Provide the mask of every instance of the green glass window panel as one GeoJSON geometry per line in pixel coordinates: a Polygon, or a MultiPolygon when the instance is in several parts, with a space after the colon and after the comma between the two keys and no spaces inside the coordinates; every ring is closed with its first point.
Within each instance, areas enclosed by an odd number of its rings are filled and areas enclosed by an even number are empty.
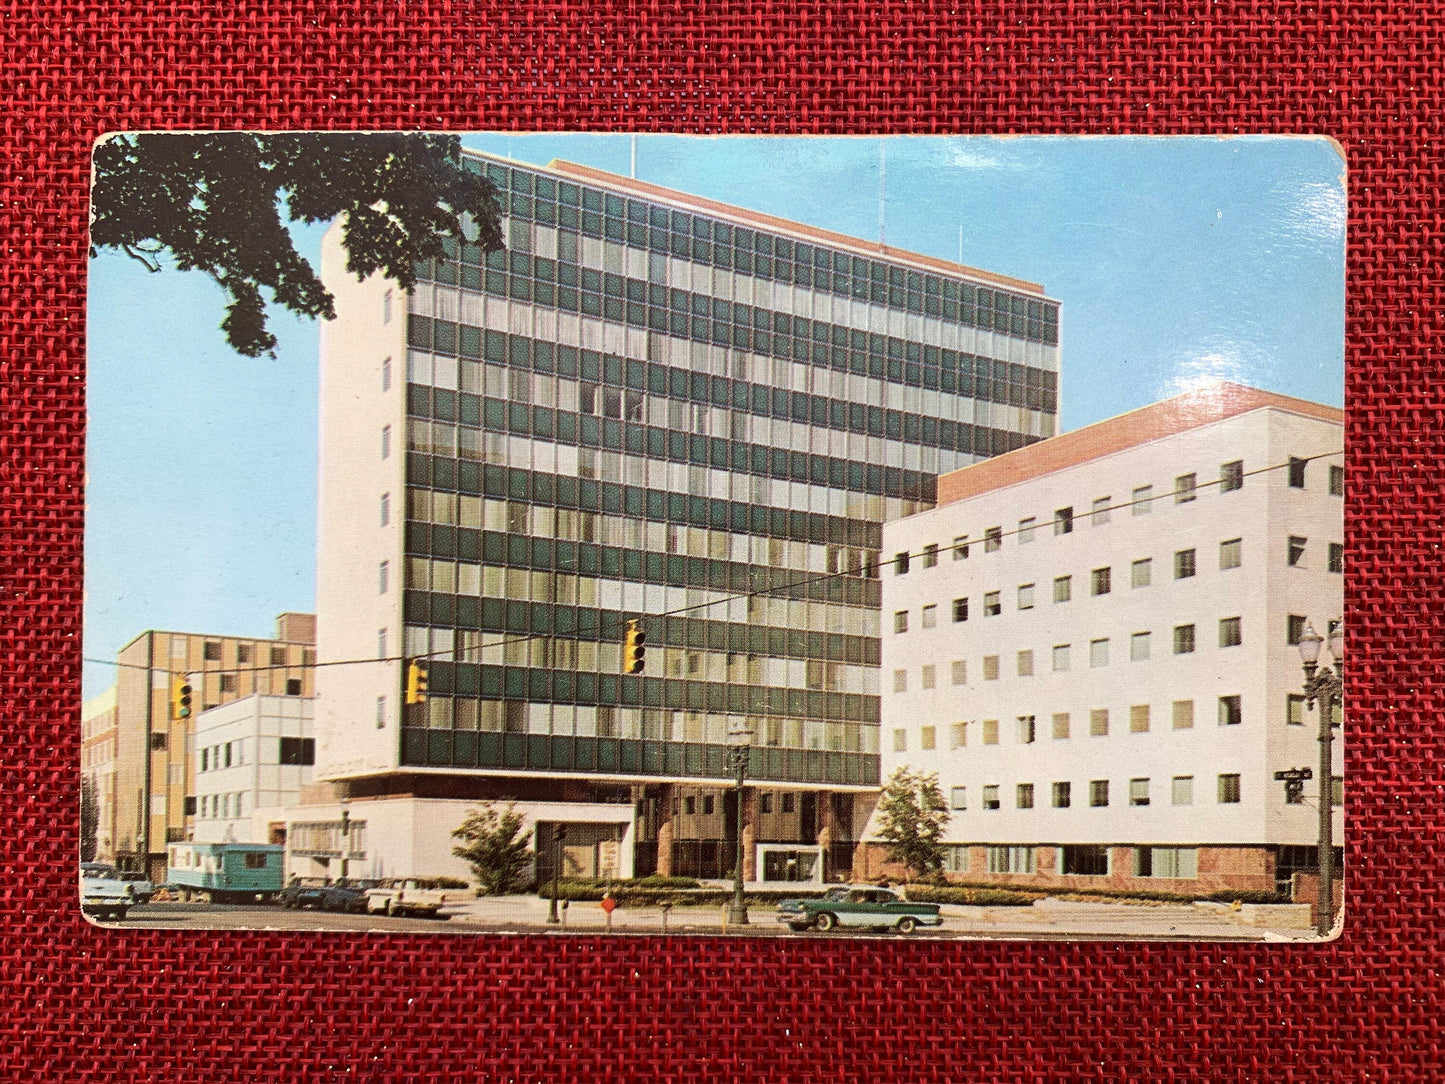
{"type": "Polygon", "coordinates": [[[427,731],[408,727],[403,734],[403,759],[407,764],[416,765],[425,765],[427,761],[427,731]]]}
{"type": "Polygon", "coordinates": [[[478,764],[478,734],[470,732],[458,732],[453,735],[453,764],[464,767],[472,767],[478,764]]]}
{"type": "Polygon", "coordinates": [[[574,759],[574,767],[580,771],[594,770],[597,766],[597,739],[584,737],[577,737],[573,746],[574,759]]]}
{"type": "Polygon", "coordinates": [[[479,767],[500,767],[502,761],[501,734],[484,732],[477,734],[477,763],[479,767]]]}
{"type": "Polygon", "coordinates": [[[510,768],[526,768],[526,743],[527,735],[519,734],[503,734],[503,766],[510,768]]]}
{"type": "Polygon", "coordinates": [[[620,760],[618,739],[609,738],[596,738],[597,768],[603,771],[614,771],[618,770],[620,760]]]}
{"type": "Polygon", "coordinates": [[[608,705],[618,703],[618,675],[602,674],[598,678],[598,703],[608,705]]]}
{"type": "Polygon", "coordinates": [[[483,628],[495,631],[503,629],[504,624],[504,604],[501,599],[489,598],[482,599],[481,622],[483,628]]]}
{"type": "Polygon", "coordinates": [[[557,769],[570,769],[575,767],[574,746],[574,739],[566,736],[552,736],[550,740],[550,767],[557,769]]]}
{"type": "Polygon", "coordinates": [[[623,738],[619,743],[619,769],[626,773],[638,773],[640,768],[640,742],[623,738]]]}
{"type": "Polygon", "coordinates": [[[615,578],[621,575],[622,557],[622,552],[614,547],[603,547],[600,551],[600,565],[601,573],[604,577],[615,578]]]}
{"type": "Polygon", "coordinates": [[[428,744],[427,763],[433,765],[449,766],[452,762],[452,736],[450,732],[444,731],[428,731],[428,744]]]}
{"type": "Polygon", "coordinates": [[[596,703],[596,674],[578,672],[576,676],[576,699],[579,704],[591,704],[596,703]]]}
{"type": "Polygon", "coordinates": [[[525,698],[526,692],[526,681],[527,671],[523,669],[514,667],[509,667],[504,670],[504,687],[506,699],[520,700],[525,698]]]}

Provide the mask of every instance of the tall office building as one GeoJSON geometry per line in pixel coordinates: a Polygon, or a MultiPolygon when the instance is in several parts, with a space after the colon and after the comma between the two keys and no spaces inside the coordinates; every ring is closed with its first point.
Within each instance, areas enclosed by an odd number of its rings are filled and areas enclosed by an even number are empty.
{"type": "Polygon", "coordinates": [[[255,693],[296,697],[313,696],[315,618],[312,614],[288,613],[278,615],[274,640],[153,630],[142,633],[119,651],[115,703],[114,813],[111,847],[101,846],[97,857],[129,869],[146,870],[157,882],[165,880],[166,843],[190,840],[196,827],[196,758],[194,754],[195,717],[202,711],[255,693]],[[176,719],[171,700],[172,681],[187,674],[193,687],[191,717],[176,719]]]}
{"type": "MultiPolygon", "coordinates": [[[[1219,384],[1155,404],[941,477],[936,508],[884,527],[885,560],[883,591],[883,771],[905,764],[938,772],[951,817],[944,832],[949,871],[964,879],[1062,887],[1193,892],[1288,890],[1292,874],[1318,869],[1318,715],[1307,710],[1298,645],[1309,621],[1323,635],[1343,611],[1344,523],[1343,413],[1334,408],[1232,384],[1219,384]],[[1274,773],[1306,767],[1317,777],[1292,795],[1274,773]]],[[[868,872],[878,871],[884,845],[872,843],[868,872]]],[[[1335,744],[1333,777],[1343,773],[1343,750],[1335,744]]]]}
{"type": "Polygon", "coordinates": [[[544,873],[556,825],[567,824],[565,860],[569,873],[724,875],[741,829],[748,876],[846,873],[878,774],[878,558],[881,522],[931,506],[937,474],[1053,435],[1057,409],[1058,307],[1040,287],[563,162],[540,168],[469,154],[466,167],[487,174],[500,192],[506,252],[454,246],[406,294],[379,277],[356,283],[334,227],[323,244],[323,277],[336,296],[338,318],[322,328],[318,607],[321,662],[318,678],[317,777],[341,783],[351,822],[368,821],[373,862],[395,872],[456,873],[448,833],[478,800],[515,800],[531,824],[544,873]],[[727,735],[740,727],[754,732],[741,819],[732,796],[727,735]],[[638,619],[647,636],[644,672],[623,675],[621,642],[627,620],[638,619]],[[428,661],[429,698],[404,705],[406,664],[428,661]]]}

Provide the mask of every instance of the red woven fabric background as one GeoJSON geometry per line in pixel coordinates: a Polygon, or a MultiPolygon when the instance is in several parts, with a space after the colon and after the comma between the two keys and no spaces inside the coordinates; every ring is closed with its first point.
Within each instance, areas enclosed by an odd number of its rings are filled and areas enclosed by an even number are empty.
{"type": "Polygon", "coordinates": [[[1441,1080],[1442,745],[1441,558],[1441,24],[1433,2],[1026,4],[737,2],[709,5],[436,2],[394,3],[44,4],[0,1],[0,234],[4,244],[0,289],[0,608],[0,815],[7,859],[0,874],[0,1080],[35,1081],[879,1080],[1441,1080]],[[1349,917],[1343,940],[1328,946],[1042,944],[896,941],[672,940],[156,933],[97,931],[81,920],[75,900],[83,472],[85,230],[90,141],[105,130],[168,127],[635,129],[686,132],[1309,132],[1337,137],[1349,158],[1351,207],[1348,303],[1350,523],[1349,917]]]}

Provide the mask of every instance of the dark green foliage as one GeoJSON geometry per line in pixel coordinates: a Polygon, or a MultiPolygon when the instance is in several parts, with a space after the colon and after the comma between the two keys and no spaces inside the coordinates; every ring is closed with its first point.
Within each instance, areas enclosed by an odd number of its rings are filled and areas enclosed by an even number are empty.
{"type": "Polygon", "coordinates": [[[469,813],[461,825],[451,833],[453,837],[463,840],[463,845],[453,846],[453,853],[469,863],[484,895],[503,895],[519,891],[524,887],[524,879],[532,860],[530,845],[523,833],[524,819],[511,803],[499,813],[492,803],[485,803],[482,807],[469,813]]]}
{"type": "Polygon", "coordinates": [[[936,773],[917,772],[900,766],[884,784],[878,807],[882,820],[879,836],[889,844],[889,859],[903,863],[909,872],[925,878],[942,868],[943,850],[940,842],[948,814],[936,773]]]}
{"type": "Polygon", "coordinates": [[[334,318],[334,301],[314,270],[295,249],[284,219],[312,224],[341,216],[348,270],[362,279],[379,270],[407,290],[415,283],[414,261],[442,256],[444,236],[464,239],[464,215],[470,216],[472,240],[488,252],[503,247],[494,188],[484,177],[463,169],[458,137],[410,133],[220,133],[119,134],[95,146],[91,236],[92,252],[109,247],[127,253],[153,271],[161,270],[164,252],[177,269],[203,271],[219,284],[230,300],[221,326],[231,347],[248,358],[274,353],[277,341],[266,325],[264,289],[281,305],[300,316],[334,318]]]}
{"type": "Polygon", "coordinates": [[[975,906],[1027,906],[1049,894],[1043,891],[1017,890],[1006,888],[983,886],[941,886],[930,883],[910,883],[906,885],[904,893],[909,902],[952,904],[975,906]]]}

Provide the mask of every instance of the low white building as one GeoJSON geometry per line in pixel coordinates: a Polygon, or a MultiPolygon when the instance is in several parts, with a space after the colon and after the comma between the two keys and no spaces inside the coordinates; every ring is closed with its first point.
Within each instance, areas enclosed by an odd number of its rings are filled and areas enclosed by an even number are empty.
{"type": "MultiPolygon", "coordinates": [[[[1343,611],[1343,413],[1336,409],[1227,383],[1179,396],[940,477],[937,508],[884,526],[882,775],[904,764],[938,772],[950,810],[948,868],[960,879],[1163,890],[1273,890],[1295,870],[1314,868],[1319,779],[1306,784],[1302,801],[1289,802],[1275,770],[1318,766],[1317,715],[1304,709],[1298,640],[1307,619],[1323,635],[1343,611]]],[[[1343,755],[1337,742],[1334,775],[1343,775],[1343,755]]],[[[868,862],[877,867],[882,848],[873,845],[868,862]]]]}
{"type": "Polygon", "coordinates": [[[302,788],[311,783],[315,754],[313,698],[254,694],[203,712],[196,719],[195,746],[196,811],[194,837],[197,842],[271,842],[269,824],[284,817],[281,811],[298,803],[302,788]]]}

